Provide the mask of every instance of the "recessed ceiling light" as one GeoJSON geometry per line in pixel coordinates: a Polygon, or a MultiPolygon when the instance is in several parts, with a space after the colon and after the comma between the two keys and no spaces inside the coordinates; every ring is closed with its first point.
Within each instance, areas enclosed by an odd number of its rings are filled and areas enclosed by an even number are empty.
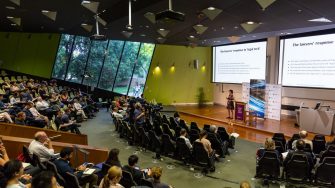
{"type": "Polygon", "coordinates": [[[81,26],[87,26],[89,24],[83,23],[82,22],[81,26]]]}
{"type": "Polygon", "coordinates": [[[195,26],[199,27],[203,27],[203,25],[202,24],[198,24],[195,26]]]}
{"type": "Polygon", "coordinates": [[[250,25],[255,24],[255,22],[251,21],[247,21],[249,22],[245,22],[250,25]]]}
{"type": "Polygon", "coordinates": [[[235,25],[234,29],[238,29],[240,27],[236,26],[235,25]]]}
{"type": "Polygon", "coordinates": [[[224,30],[224,27],[221,27],[221,30],[224,30]]]}
{"type": "Polygon", "coordinates": [[[159,40],[164,39],[161,37],[156,38],[159,40]]]}
{"type": "Polygon", "coordinates": [[[254,36],[256,35],[252,36],[254,38],[257,36],[254,36]]]}
{"type": "Polygon", "coordinates": [[[301,13],[303,11],[300,9],[299,8],[298,13],[301,13]]]}
{"type": "Polygon", "coordinates": [[[208,7],[207,9],[211,11],[215,10],[217,8],[213,7],[208,7]]]}
{"type": "Polygon", "coordinates": [[[293,33],[291,33],[287,32],[289,33],[285,33],[289,35],[293,33]]]}
{"type": "Polygon", "coordinates": [[[286,33],[280,33],[280,35],[284,35],[286,33]]]}
{"type": "Polygon", "coordinates": [[[83,0],[82,3],[83,4],[90,4],[91,2],[92,1],[83,0]]]}
{"type": "Polygon", "coordinates": [[[216,32],[216,29],[212,30],[215,32],[216,32]]]}
{"type": "Polygon", "coordinates": [[[7,16],[7,19],[13,19],[15,17],[9,16],[7,16]]]}
{"type": "Polygon", "coordinates": [[[59,30],[62,31],[65,29],[62,27],[60,27],[59,30]]]}
{"type": "Polygon", "coordinates": [[[5,8],[7,9],[14,10],[16,8],[11,6],[6,6],[5,8]]]}
{"type": "Polygon", "coordinates": [[[191,38],[196,38],[192,35],[188,36],[191,38]]]}
{"type": "Polygon", "coordinates": [[[147,36],[144,34],[139,35],[142,37],[143,37],[147,36]]]}
{"type": "Polygon", "coordinates": [[[46,10],[43,10],[40,12],[44,13],[48,13],[50,11],[46,10]]]}
{"type": "Polygon", "coordinates": [[[150,26],[148,25],[144,26],[147,28],[150,28],[150,26]]]}
{"type": "Polygon", "coordinates": [[[11,26],[16,26],[16,24],[14,23],[12,23],[11,26]]]}
{"type": "Polygon", "coordinates": [[[108,28],[106,27],[103,28],[106,30],[108,30],[108,28]]]}
{"type": "Polygon", "coordinates": [[[165,29],[163,28],[158,29],[161,31],[165,31],[165,29]]]}
{"type": "Polygon", "coordinates": [[[310,22],[320,22],[327,23],[331,23],[332,21],[324,17],[321,17],[319,18],[308,20],[310,22]]]}

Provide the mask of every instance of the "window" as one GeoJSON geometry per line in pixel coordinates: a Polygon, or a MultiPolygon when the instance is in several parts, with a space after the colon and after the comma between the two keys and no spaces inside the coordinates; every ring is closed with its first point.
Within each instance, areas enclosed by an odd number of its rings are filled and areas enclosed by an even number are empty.
{"type": "Polygon", "coordinates": [[[110,40],[108,45],[107,52],[103,68],[101,72],[101,75],[99,83],[99,88],[107,90],[112,91],[115,78],[120,60],[121,55],[124,45],[125,41],[110,40]]]}
{"type": "Polygon", "coordinates": [[[127,41],[125,44],[121,60],[117,74],[116,79],[114,86],[113,91],[114,92],[125,95],[127,94],[130,81],[133,71],[136,59],[137,59],[138,51],[140,46],[140,42],[131,42],[127,41]]]}
{"type": "Polygon", "coordinates": [[[74,44],[70,63],[68,69],[66,77],[66,81],[74,82],[77,83],[81,83],[83,74],[84,74],[86,64],[89,52],[90,44],[90,39],[86,37],[78,36],[75,38],[75,42],[74,44]]]}
{"type": "Polygon", "coordinates": [[[58,79],[90,86],[98,87],[102,89],[115,92],[123,95],[140,96],[143,92],[155,45],[155,44],[126,41],[113,40],[105,41],[92,41],[87,37],[64,34],[61,37],[52,74],[52,77],[58,79]],[[89,77],[84,77],[84,75],[91,76],[89,77]]]}
{"type": "Polygon", "coordinates": [[[66,73],[66,71],[71,54],[74,37],[73,35],[62,35],[60,41],[59,48],[58,46],[58,51],[55,62],[53,70],[52,77],[55,78],[59,79],[64,80],[66,73]]]}
{"type": "Polygon", "coordinates": [[[106,52],[106,48],[108,43],[108,41],[92,41],[91,46],[90,53],[88,59],[88,60],[84,74],[88,75],[88,77],[84,77],[83,84],[86,85],[93,86],[97,86],[97,85],[99,78],[100,72],[102,67],[106,52]]]}
{"type": "Polygon", "coordinates": [[[155,46],[154,44],[144,43],[142,43],[141,47],[136,64],[130,87],[129,86],[129,91],[128,95],[131,96],[140,97],[143,92],[145,84],[151,61],[155,46]]]}

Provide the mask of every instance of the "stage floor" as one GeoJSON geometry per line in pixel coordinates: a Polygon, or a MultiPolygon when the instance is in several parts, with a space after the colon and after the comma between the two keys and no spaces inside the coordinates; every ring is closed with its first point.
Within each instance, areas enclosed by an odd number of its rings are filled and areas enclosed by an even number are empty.
{"type": "MultiPolygon", "coordinates": [[[[246,125],[242,122],[233,120],[228,118],[228,112],[226,107],[218,105],[207,105],[201,108],[197,106],[191,105],[186,106],[175,106],[176,110],[180,113],[181,118],[185,120],[188,124],[193,121],[197,123],[199,127],[203,127],[204,124],[212,124],[220,126],[224,126],[229,132],[235,132],[239,134],[242,139],[244,139],[255,142],[263,143],[266,137],[272,137],[273,133],[279,132],[284,133],[287,138],[291,137],[295,133],[299,133],[299,128],[294,126],[296,121],[295,117],[291,116],[281,115],[281,121],[266,119],[257,118],[257,124],[250,125],[246,125]]],[[[316,134],[310,133],[308,138],[312,139],[316,134]]],[[[331,140],[332,136],[326,136],[326,140],[331,140]]]]}

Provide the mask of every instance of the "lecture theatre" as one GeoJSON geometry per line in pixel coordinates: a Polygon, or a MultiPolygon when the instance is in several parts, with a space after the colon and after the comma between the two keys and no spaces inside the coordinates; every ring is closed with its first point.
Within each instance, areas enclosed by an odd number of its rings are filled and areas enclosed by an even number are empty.
{"type": "Polygon", "coordinates": [[[0,0],[0,188],[194,188],[248,188],[335,187],[335,26],[334,1],[322,0],[159,0],[0,0]]]}

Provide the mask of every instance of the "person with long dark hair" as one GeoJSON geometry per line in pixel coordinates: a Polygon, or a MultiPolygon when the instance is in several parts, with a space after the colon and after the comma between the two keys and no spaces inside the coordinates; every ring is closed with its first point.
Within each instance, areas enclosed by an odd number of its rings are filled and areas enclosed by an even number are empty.
{"type": "Polygon", "coordinates": [[[3,179],[2,177],[3,182],[1,182],[1,187],[10,188],[23,188],[30,187],[30,184],[26,185],[19,181],[20,178],[27,180],[31,180],[31,176],[27,174],[24,175],[24,169],[22,164],[23,163],[17,160],[10,160],[4,165],[3,170],[3,179]]]}
{"type": "Polygon", "coordinates": [[[114,148],[110,150],[107,160],[106,159],[105,163],[111,166],[115,166],[122,167],[122,166],[118,157],[120,150],[116,148],[114,148]]]}
{"type": "Polygon", "coordinates": [[[233,90],[230,89],[229,92],[229,94],[227,98],[226,97],[227,101],[227,105],[228,115],[228,119],[233,119],[234,115],[233,117],[234,105],[234,99],[235,101],[233,94],[233,90]]]}

